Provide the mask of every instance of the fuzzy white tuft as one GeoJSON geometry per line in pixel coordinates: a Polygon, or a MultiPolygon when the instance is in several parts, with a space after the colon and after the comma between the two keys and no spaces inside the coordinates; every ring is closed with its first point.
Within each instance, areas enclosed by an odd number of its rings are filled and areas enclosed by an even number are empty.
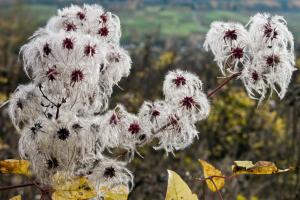
{"type": "Polygon", "coordinates": [[[258,99],[260,104],[264,99],[269,91],[271,96],[274,90],[278,95],[281,100],[284,97],[291,79],[292,75],[295,70],[294,45],[293,37],[292,33],[288,30],[287,23],[282,16],[259,13],[252,17],[247,25],[248,30],[240,24],[220,22],[213,22],[204,42],[204,46],[206,50],[211,50],[223,75],[227,75],[226,72],[235,73],[239,73],[247,92],[251,98],[258,99]]]}
{"type": "Polygon", "coordinates": [[[9,113],[15,127],[21,135],[19,142],[19,152],[22,158],[30,161],[33,173],[39,182],[46,185],[51,185],[51,177],[61,172],[71,177],[75,175],[84,176],[92,180],[97,188],[99,198],[102,194],[99,189],[104,186],[112,188],[118,185],[124,185],[131,189],[133,185],[133,175],[125,166],[126,162],[120,162],[112,158],[115,149],[124,149],[130,153],[129,162],[137,151],[137,147],[142,146],[150,142],[155,138],[159,140],[159,144],[154,148],[159,149],[163,148],[168,152],[185,148],[191,144],[198,135],[195,123],[208,117],[210,106],[207,98],[202,89],[202,83],[196,75],[185,71],[178,70],[167,73],[163,87],[165,99],[160,101],[150,102],[145,102],[137,115],[127,112],[123,105],[117,105],[113,110],[108,110],[108,100],[112,93],[114,87],[122,78],[129,75],[131,66],[131,60],[127,52],[118,45],[121,34],[119,18],[112,13],[104,11],[102,7],[95,5],[84,5],[83,7],[73,6],[59,10],[58,15],[51,18],[45,28],[40,28],[21,49],[20,53],[23,59],[25,73],[31,79],[31,84],[19,86],[10,99],[9,113]]]}

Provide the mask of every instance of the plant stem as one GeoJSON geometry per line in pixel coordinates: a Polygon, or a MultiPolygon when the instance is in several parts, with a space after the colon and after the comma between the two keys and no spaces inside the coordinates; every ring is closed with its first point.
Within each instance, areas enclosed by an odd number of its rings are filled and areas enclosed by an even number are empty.
{"type": "Polygon", "coordinates": [[[204,181],[208,179],[217,178],[222,178],[226,180],[229,180],[236,177],[236,176],[234,173],[233,175],[227,176],[219,176],[217,175],[211,176],[204,178],[199,178],[195,180],[204,181]]]}
{"type": "Polygon", "coordinates": [[[57,106],[57,104],[50,100],[45,94],[42,89],[42,85],[40,83],[39,88],[39,89],[43,97],[54,106],[58,107],[57,106]]]}
{"type": "Polygon", "coordinates": [[[161,131],[162,131],[171,125],[173,123],[168,122],[170,123],[168,123],[161,127],[157,130],[153,132],[153,136],[154,135],[160,132],[161,131]]]}
{"type": "Polygon", "coordinates": [[[51,200],[52,199],[50,194],[50,190],[48,189],[41,188],[37,183],[33,182],[34,183],[29,183],[17,185],[10,186],[0,187],[0,191],[4,191],[7,190],[20,188],[27,187],[35,186],[36,187],[40,190],[41,194],[41,198],[39,199],[44,200],[45,200],[45,197],[49,197],[49,200],[51,200]]]}
{"type": "Polygon", "coordinates": [[[56,111],[56,115],[55,119],[58,119],[59,115],[59,111],[61,106],[62,106],[62,104],[66,102],[66,99],[64,98],[63,97],[61,103],[55,103],[48,98],[45,94],[42,89],[42,85],[40,83],[39,88],[39,89],[43,97],[48,101],[54,106],[58,109],[56,111]]]}
{"type": "Polygon", "coordinates": [[[32,183],[27,183],[25,184],[16,185],[10,186],[0,187],[0,191],[8,190],[13,189],[24,187],[34,186],[36,184],[32,183]]]}
{"type": "Polygon", "coordinates": [[[214,97],[212,96],[216,93],[226,85],[232,80],[237,77],[242,73],[239,72],[234,74],[233,74],[226,79],[224,80],[226,81],[224,81],[213,90],[207,94],[208,99],[209,98],[214,97]]]}
{"type": "Polygon", "coordinates": [[[218,189],[214,181],[213,182],[213,178],[222,178],[226,180],[229,180],[236,177],[236,176],[234,173],[233,175],[227,176],[223,175],[225,176],[220,176],[216,175],[210,176],[203,178],[198,178],[195,180],[203,181],[201,182],[208,180],[210,180],[213,184],[216,190],[216,191],[218,194],[220,200],[224,200],[223,199],[221,192],[218,189]]]}
{"type": "Polygon", "coordinates": [[[216,190],[216,191],[218,194],[220,200],[224,200],[223,199],[222,195],[220,191],[217,187],[214,181],[213,182],[213,178],[210,178],[210,180],[213,184],[216,190]]]}

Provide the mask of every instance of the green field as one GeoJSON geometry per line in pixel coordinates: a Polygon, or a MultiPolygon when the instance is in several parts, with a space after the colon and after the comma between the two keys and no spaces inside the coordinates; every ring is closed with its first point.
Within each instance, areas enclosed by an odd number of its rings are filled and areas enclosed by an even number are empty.
{"type": "MultiPolygon", "coordinates": [[[[185,7],[171,7],[167,8],[153,7],[145,7],[145,8],[133,12],[131,11],[121,11],[117,13],[121,19],[123,29],[123,33],[125,38],[132,34],[139,36],[159,30],[163,36],[169,37],[170,36],[180,36],[184,37],[193,33],[197,34],[204,35],[207,31],[211,22],[217,20],[228,21],[232,21],[244,23],[248,23],[249,17],[255,14],[255,12],[249,13],[244,12],[220,11],[195,11],[185,7]]],[[[278,13],[281,15],[285,16],[289,24],[289,28],[294,34],[297,41],[300,41],[300,25],[299,27],[300,13],[298,12],[288,12],[286,13],[278,13]]]]}
{"type": "MultiPolygon", "coordinates": [[[[148,33],[159,32],[164,37],[176,36],[183,37],[193,34],[203,36],[208,29],[211,22],[215,20],[234,21],[246,23],[251,15],[256,14],[253,12],[245,12],[217,11],[196,11],[186,7],[170,7],[148,6],[134,11],[120,10],[114,12],[120,17],[122,24],[123,35],[122,39],[126,40],[132,38],[138,39],[148,33]]],[[[38,20],[38,24],[44,24],[50,16],[56,13],[57,8],[56,6],[42,5],[23,5],[21,11],[34,16],[34,20],[38,20]]],[[[300,25],[299,27],[300,16],[300,12],[279,13],[284,16],[285,16],[289,24],[289,28],[291,29],[298,41],[300,41],[300,25]]],[[[0,8],[1,13],[10,11],[4,8],[0,8]]]]}
{"type": "Polygon", "coordinates": [[[147,7],[143,9],[135,11],[136,12],[121,11],[118,13],[123,25],[124,34],[126,38],[130,33],[134,33],[143,34],[148,33],[155,32],[159,30],[165,36],[173,35],[180,36],[185,36],[192,33],[198,33],[202,32],[206,29],[197,23],[197,16],[195,12],[191,12],[188,8],[182,8],[170,9],[155,7],[147,7]]]}

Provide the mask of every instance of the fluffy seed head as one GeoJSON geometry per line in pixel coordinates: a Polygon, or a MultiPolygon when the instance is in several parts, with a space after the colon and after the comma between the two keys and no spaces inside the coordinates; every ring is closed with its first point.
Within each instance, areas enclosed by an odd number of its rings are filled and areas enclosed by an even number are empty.
{"type": "Polygon", "coordinates": [[[131,123],[128,130],[130,132],[133,134],[135,134],[139,133],[140,129],[141,129],[139,124],[137,123],[131,123]]]}
{"type": "Polygon", "coordinates": [[[108,36],[109,32],[108,28],[107,27],[103,27],[99,29],[98,34],[99,34],[104,37],[108,36]]]}
{"type": "Polygon", "coordinates": [[[47,78],[51,81],[57,80],[56,79],[57,75],[59,75],[59,73],[56,68],[55,66],[53,67],[48,69],[46,73],[47,78]]]}
{"type": "Polygon", "coordinates": [[[74,44],[71,38],[65,38],[63,41],[63,48],[70,50],[74,48],[74,44]]]}
{"type": "Polygon", "coordinates": [[[237,34],[236,30],[233,29],[233,30],[228,29],[225,33],[224,38],[225,41],[227,39],[232,40],[237,40],[237,34]]]}
{"type": "Polygon", "coordinates": [[[60,128],[57,132],[58,138],[61,140],[65,140],[69,137],[70,133],[68,129],[66,128],[60,128]]]}

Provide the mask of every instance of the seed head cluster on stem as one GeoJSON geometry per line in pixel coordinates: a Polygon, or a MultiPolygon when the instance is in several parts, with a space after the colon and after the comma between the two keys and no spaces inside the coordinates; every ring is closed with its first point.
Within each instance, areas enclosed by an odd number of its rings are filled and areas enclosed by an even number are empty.
{"type": "Polygon", "coordinates": [[[120,185],[126,186],[130,190],[133,186],[133,174],[125,167],[138,151],[138,147],[148,144],[153,140],[158,141],[154,149],[164,149],[168,154],[190,146],[199,135],[194,123],[208,118],[210,111],[209,98],[236,77],[242,79],[250,96],[255,99],[254,94],[260,94],[260,101],[264,98],[267,87],[277,92],[281,98],[285,93],[294,69],[292,35],[287,29],[286,24],[282,17],[259,14],[250,19],[249,32],[240,24],[217,22],[213,23],[205,41],[205,47],[211,49],[221,71],[228,79],[206,95],[203,91],[201,80],[193,73],[181,70],[174,70],[167,73],[163,85],[164,99],[153,101],[145,101],[137,114],[129,113],[123,105],[119,104],[114,109],[108,109],[108,103],[114,87],[124,77],[129,75],[131,67],[131,60],[128,52],[119,45],[121,35],[120,20],[116,15],[97,5],[84,5],[82,6],[71,6],[58,11],[57,15],[52,17],[44,27],[37,30],[30,39],[21,49],[20,53],[23,59],[24,71],[30,80],[29,84],[19,86],[9,100],[9,114],[13,124],[20,134],[19,151],[21,158],[31,161],[31,169],[35,178],[41,188],[52,188],[54,174],[63,173],[69,176],[84,176],[93,183],[98,193],[96,197],[100,199],[105,195],[100,192],[100,187],[113,188],[120,185]],[[112,154],[106,154],[115,149],[123,149],[130,159],[123,161],[112,154]],[[274,85],[280,85],[280,92],[274,85]]]}

